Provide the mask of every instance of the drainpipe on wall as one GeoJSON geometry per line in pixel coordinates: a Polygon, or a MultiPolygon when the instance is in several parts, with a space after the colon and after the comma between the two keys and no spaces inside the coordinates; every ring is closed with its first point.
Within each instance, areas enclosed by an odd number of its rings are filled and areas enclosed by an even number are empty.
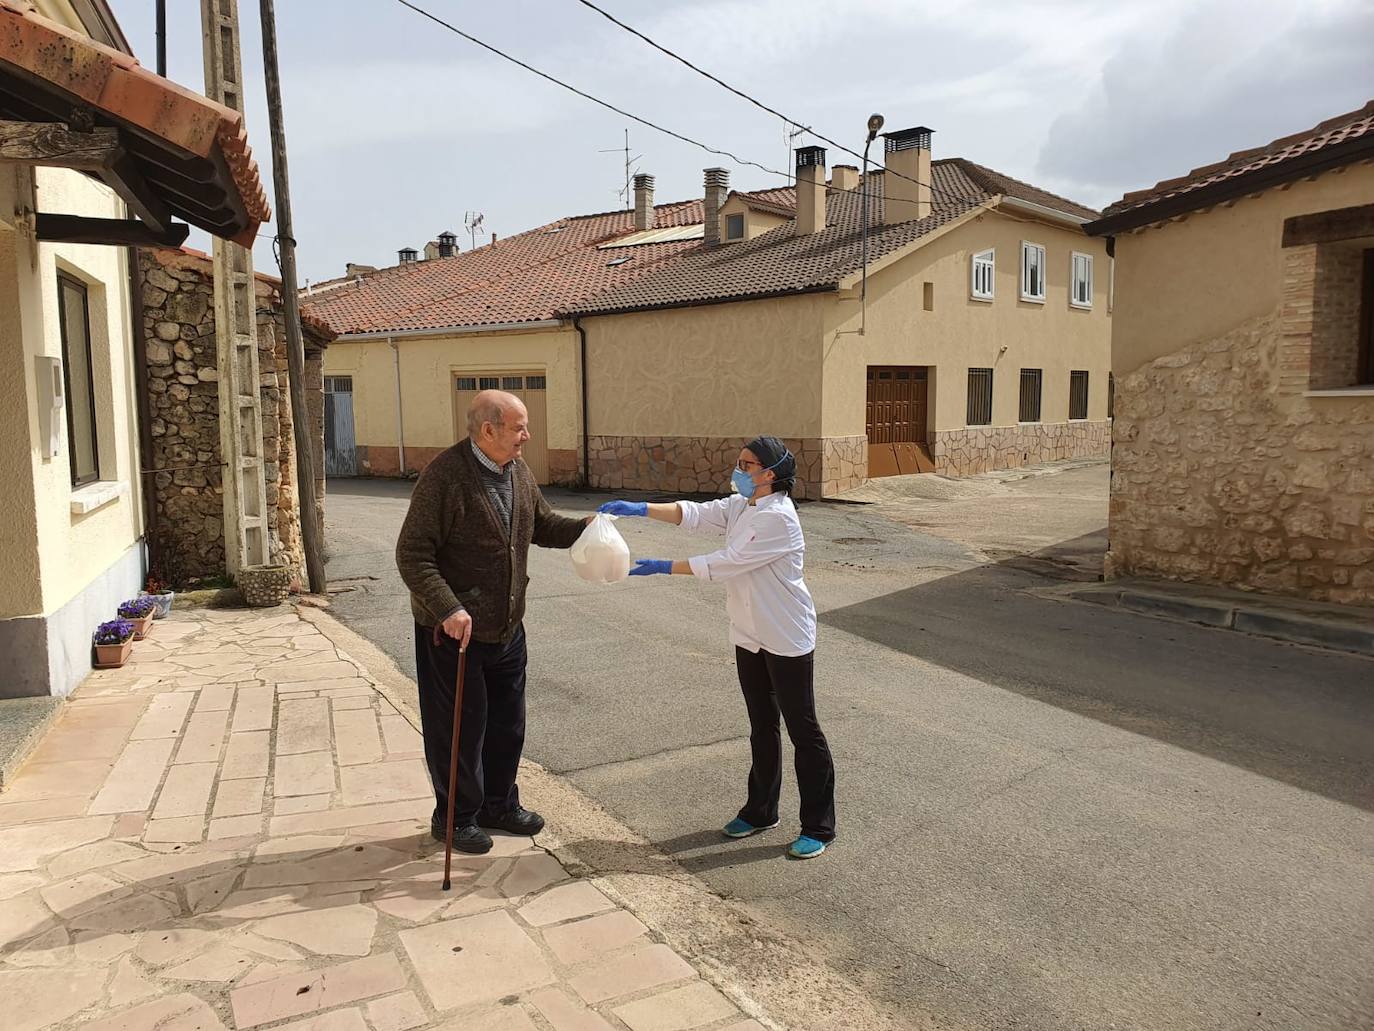
{"type": "Polygon", "coordinates": [[[399,356],[399,346],[389,337],[388,342],[393,352],[396,390],[396,410],[398,434],[398,463],[399,475],[403,477],[406,475],[406,465],[405,461],[401,374],[399,356]]]}
{"type": "Polygon", "coordinates": [[[574,317],[572,323],[580,338],[580,377],[582,417],[582,489],[590,489],[589,417],[588,408],[588,381],[587,362],[588,352],[586,332],[578,317],[574,317]]]}
{"type": "Polygon", "coordinates": [[[157,529],[157,500],[151,426],[149,372],[146,343],[140,252],[137,247],[128,247],[127,255],[129,273],[132,343],[135,368],[134,380],[138,387],[135,403],[137,421],[140,501],[143,511],[144,538],[147,546],[149,566],[165,577],[167,571],[160,569],[157,529]]]}

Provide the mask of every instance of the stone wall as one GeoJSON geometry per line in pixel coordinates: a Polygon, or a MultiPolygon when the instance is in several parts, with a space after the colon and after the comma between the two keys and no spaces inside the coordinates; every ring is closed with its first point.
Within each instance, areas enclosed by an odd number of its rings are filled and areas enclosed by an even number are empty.
{"type": "MultiPolygon", "coordinates": [[[[596,489],[659,491],[680,494],[722,494],[729,491],[729,478],[741,448],[748,442],[744,438],[591,436],[590,485],[596,489]]],[[[813,500],[833,496],[864,481],[867,467],[867,442],[865,436],[787,440],[797,459],[797,488],[794,496],[813,500]]]]}
{"type": "MultiPolygon", "coordinates": [[[[153,548],[160,574],[179,582],[222,574],[225,568],[217,355],[211,260],[196,252],[145,248],[140,252],[148,365],[148,403],[152,433],[151,478],[156,507],[153,548]]],[[[283,318],[275,280],[259,276],[256,283],[259,363],[270,560],[286,562],[303,578],[304,566],[295,477],[295,465],[283,318]]],[[[307,325],[305,379],[312,437],[316,442],[317,491],[321,518],[323,511],[323,405],[322,350],[329,334],[307,325]]]]}
{"type": "Polygon", "coordinates": [[[1144,575],[1205,582],[1333,602],[1374,605],[1374,396],[1308,396],[1313,372],[1324,377],[1332,356],[1324,356],[1318,291],[1317,354],[1313,354],[1313,276],[1317,265],[1315,248],[1295,248],[1288,256],[1288,281],[1283,310],[1243,324],[1230,333],[1159,359],[1117,379],[1107,575],[1144,575]]]}
{"type": "Polygon", "coordinates": [[[1109,421],[1075,422],[993,427],[972,427],[932,433],[929,446],[936,473],[951,476],[961,476],[1067,459],[1108,455],[1110,445],[1111,425],[1109,421]]]}

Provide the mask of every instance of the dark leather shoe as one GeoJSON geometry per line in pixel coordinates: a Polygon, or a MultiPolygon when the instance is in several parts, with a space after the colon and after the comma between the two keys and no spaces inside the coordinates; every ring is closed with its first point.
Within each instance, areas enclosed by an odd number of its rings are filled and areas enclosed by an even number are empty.
{"type": "MultiPolygon", "coordinates": [[[[493,848],[492,838],[478,826],[470,825],[460,826],[454,828],[453,846],[455,850],[470,854],[485,854],[493,848]]],[[[431,823],[431,836],[441,844],[445,839],[445,825],[431,823]]]]}
{"type": "Polygon", "coordinates": [[[502,830],[514,835],[535,836],[544,829],[545,820],[538,814],[518,806],[502,814],[479,813],[477,819],[479,826],[487,828],[502,830]]]}

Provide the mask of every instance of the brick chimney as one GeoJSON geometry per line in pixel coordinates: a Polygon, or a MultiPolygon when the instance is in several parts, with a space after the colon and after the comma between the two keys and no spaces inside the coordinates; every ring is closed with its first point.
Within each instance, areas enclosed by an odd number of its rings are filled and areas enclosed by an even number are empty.
{"type": "Polygon", "coordinates": [[[439,245],[437,241],[428,241],[423,248],[424,256],[424,260],[433,260],[439,257],[439,245]]]}
{"type": "Polygon", "coordinates": [[[823,147],[809,146],[796,150],[796,235],[805,235],[817,233],[826,228],[826,153],[823,147]]]}
{"type": "Polygon", "coordinates": [[[634,226],[637,231],[643,231],[654,228],[655,215],[654,200],[655,179],[652,175],[644,174],[636,174],[633,179],[634,189],[634,226]]]}
{"type": "Polygon", "coordinates": [[[831,189],[837,191],[847,191],[855,189],[859,184],[860,175],[857,166],[847,165],[841,165],[831,168],[831,189]]]}
{"type": "Polygon", "coordinates": [[[707,247],[714,247],[720,243],[721,235],[719,211],[729,193],[729,171],[722,168],[709,168],[704,171],[704,242],[707,247]]]}
{"type": "Polygon", "coordinates": [[[889,173],[883,176],[885,198],[884,209],[884,223],[890,225],[925,218],[931,214],[931,138],[933,130],[923,126],[885,134],[885,167],[889,173]]]}

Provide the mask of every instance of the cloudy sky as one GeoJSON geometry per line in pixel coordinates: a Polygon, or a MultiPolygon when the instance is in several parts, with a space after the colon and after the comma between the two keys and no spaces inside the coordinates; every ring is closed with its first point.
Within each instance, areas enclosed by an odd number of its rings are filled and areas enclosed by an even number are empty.
{"type": "MultiPolygon", "coordinates": [[[[936,156],[965,156],[1091,206],[1355,108],[1374,97],[1368,40],[1374,39],[1374,6],[1366,0],[1242,0],[1007,1],[993,7],[909,0],[596,0],[627,23],[787,115],[859,150],[869,112],[882,112],[889,128],[931,125],[936,156]]],[[[624,129],[638,170],[656,175],[659,201],[697,196],[705,166],[731,166],[732,185],[750,190],[784,182],[775,175],[723,159],[635,124],[496,58],[391,0],[277,0],[285,111],[301,275],[317,281],[342,274],[345,261],[393,265],[398,247],[416,246],[451,228],[467,248],[466,212],[483,212],[486,229],[504,237],[562,216],[622,208],[624,129]]],[[[780,122],[670,60],[574,0],[416,0],[416,4],[501,49],[652,122],[776,170],[788,168],[786,131],[780,122]]],[[[267,182],[271,183],[257,3],[241,0],[250,136],[267,182]]],[[[199,90],[203,84],[198,2],[169,0],[169,77],[199,90]]],[[[154,0],[111,0],[140,61],[155,67],[154,0]]],[[[256,249],[260,268],[270,269],[270,227],[256,249]]],[[[831,164],[851,160],[830,148],[831,164]]]]}

